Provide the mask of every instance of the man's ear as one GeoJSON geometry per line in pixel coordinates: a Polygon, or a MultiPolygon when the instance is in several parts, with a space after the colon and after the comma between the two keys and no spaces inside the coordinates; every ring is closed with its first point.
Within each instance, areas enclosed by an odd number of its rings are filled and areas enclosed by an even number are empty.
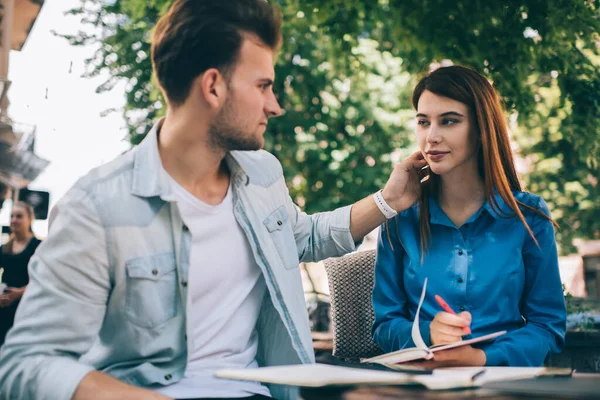
{"type": "Polygon", "coordinates": [[[225,102],[227,94],[227,84],[222,74],[215,68],[210,68],[197,78],[194,83],[195,89],[200,91],[201,95],[209,106],[214,109],[220,108],[225,102]]]}

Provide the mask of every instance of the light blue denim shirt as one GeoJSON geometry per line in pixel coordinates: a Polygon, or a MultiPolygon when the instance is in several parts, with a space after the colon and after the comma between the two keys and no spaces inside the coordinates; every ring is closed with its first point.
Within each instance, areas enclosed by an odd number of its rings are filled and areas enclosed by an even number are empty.
{"type": "MultiPolygon", "coordinates": [[[[99,370],[127,383],[143,387],[172,384],[182,378],[186,364],[186,300],[191,234],[182,221],[159,157],[156,125],[140,146],[111,162],[92,171],[80,180],[53,209],[48,237],[39,248],[29,264],[30,283],[18,309],[15,324],[0,352],[0,399],[57,400],[70,399],[82,378],[92,370],[99,370]]],[[[356,249],[349,230],[351,206],[325,213],[305,215],[293,204],[285,184],[280,163],[266,151],[228,153],[226,160],[231,172],[235,216],[246,235],[257,263],[263,272],[268,290],[257,323],[259,342],[257,361],[261,367],[315,362],[298,261],[312,261],[341,255],[356,249]]],[[[274,398],[289,399],[297,397],[297,390],[282,386],[269,386],[274,398]]]]}
{"type": "MultiPolygon", "coordinates": [[[[374,340],[387,352],[414,346],[410,333],[425,278],[428,277],[427,292],[420,314],[420,330],[425,342],[430,345],[430,323],[438,312],[443,311],[433,297],[438,293],[456,313],[465,310],[472,314],[471,334],[464,337],[470,338],[506,329],[509,333],[496,339],[490,344],[479,345],[486,353],[488,366],[541,366],[547,356],[562,350],[566,328],[566,311],[559,273],[557,250],[553,225],[549,220],[529,210],[522,211],[537,240],[536,244],[518,217],[512,213],[499,195],[495,198],[501,208],[498,213],[487,202],[459,228],[453,224],[434,199],[430,199],[431,244],[421,263],[419,219],[419,206],[415,205],[397,216],[382,228],[378,243],[373,301],[376,320],[373,327],[374,340]]],[[[513,192],[517,200],[550,216],[547,205],[540,197],[524,192],[513,192]]]]}

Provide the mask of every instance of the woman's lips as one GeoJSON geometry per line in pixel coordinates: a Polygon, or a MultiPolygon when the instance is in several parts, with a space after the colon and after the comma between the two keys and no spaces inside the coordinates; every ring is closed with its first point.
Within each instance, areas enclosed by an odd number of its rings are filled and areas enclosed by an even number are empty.
{"type": "Polygon", "coordinates": [[[428,158],[432,161],[441,161],[445,156],[449,154],[449,152],[437,152],[433,153],[428,153],[428,158]]]}

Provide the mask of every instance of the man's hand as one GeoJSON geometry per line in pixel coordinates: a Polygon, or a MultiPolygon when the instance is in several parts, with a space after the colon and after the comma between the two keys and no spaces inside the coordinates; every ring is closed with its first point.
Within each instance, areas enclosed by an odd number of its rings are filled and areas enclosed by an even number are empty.
{"type": "Polygon", "coordinates": [[[421,170],[427,165],[421,152],[419,151],[414,153],[405,160],[395,166],[382,192],[382,195],[385,201],[398,212],[400,212],[412,206],[419,198],[421,189],[420,176],[421,170]]]}
{"type": "Polygon", "coordinates": [[[430,337],[432,345],[437,345],[455,342],[462,340],[462,337],[465,333],[462,328],[466,326],[469,327],[472,319],[471,314],[465,311],[457,315],[455,315],[445,312],[439,312],[430,324],[430,337]]]}
{"type": "Polygon", "coordinates": [[[162,394],[138,387],[126,384],[106,374],[97,371],[93,371],[84,376],[74,394],[71,400],[90,400],[88,399],[100,400],[172,400],[172,398],[162,394]]]}
{"type": "Polygon", "coordinates": [[[24,289],[10,287],[6,288],[3,294],[0,294],[0,308],[6,308],[10,306],[21,298],[24,292],[24,289]]]}
{"type": "Polygon", "coordinates": [[[419,362],[409,364],[412,365],[428,369],[447,367],[476,366],[484,366],[486,362],[486,356],[483,350],[474,348],[469,345],[467,345],[451,349],[435,352],[433,359],[419,362]]]}

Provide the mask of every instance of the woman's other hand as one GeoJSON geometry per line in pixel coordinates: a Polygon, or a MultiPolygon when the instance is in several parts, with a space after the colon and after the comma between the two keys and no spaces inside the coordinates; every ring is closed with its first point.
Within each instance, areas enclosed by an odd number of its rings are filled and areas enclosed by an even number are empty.
{"type": "Polygon", "coordinates": [[[430,369],[448,367],[485,366],[487,359],[485,352],[480,349],[474,348],[471,346],[467,345],[451,349],[440,351],[434,353],[433,359],[420,362],[410,363],[409,365],[430,369]]]}
{"type": "Polygon", "coordinates": [[[421,171],[427,165],[421,152],[419,151],[414,153],[402,162],[396,165],[390,176],[390,177],[382,191],[382,195],[385,201],[398,212],[400,212],[410,207],[419,199],[421,188],[421,171]]]}

